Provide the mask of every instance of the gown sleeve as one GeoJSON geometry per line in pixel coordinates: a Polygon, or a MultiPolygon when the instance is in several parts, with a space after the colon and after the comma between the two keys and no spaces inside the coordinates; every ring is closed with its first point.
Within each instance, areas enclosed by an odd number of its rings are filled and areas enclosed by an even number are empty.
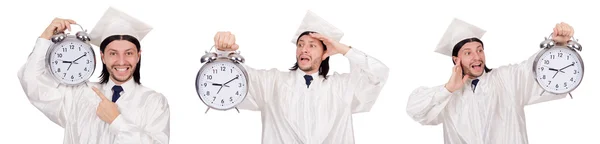
{"type": "Polygon", "coordinates": [[[28,57],[26,63],[18,70],[18,77],[22,88],[30,103],[43,113],[50,120],[64,128],[67,120],[68,111],[72,102],[72,98],[70,96],[77,92],[77,87],[70,87],[62,85],[53,79],[51,74],[46,69],[45,63],[47,50],[53,45],[52,41],[38,37],[34,48],[28,57]]]}
{"type": "Polygon", "coordinates": [[[537,55],[540,51],[529,57],[528,59],[517,64],[512,64],[505,66],[500,67],[493,70],[498,73],[497,76],[502,79],[505,87],[514,97],[515,102],[523,106],[564,98],[568,94],[553,94],[548,92],[544,92],[543,88],[536,82],[536,77],[533,70],[533,64],[537,55]],[[539,95],[543,93],[543,95],[539,95]]]}
{"type": "Polygon", "coordinates": [[[437,85],[439,86],[429,87],[421,86],[412,91],[409,97],[407,104],[406,110],[409,116],[414,120],[424,125],[436,125],[441,124],[444,110],[450,99],[454,95],[459,91],[452,93],[446,89],[444,85],[437,85]]]}
{"type": "Polygon", "coordinates": [[[351,104],[352,113],[368,112],[372,108],[380,94],[381,91],[387,81],[389,73],[389,68],[380,61],[370,56],[355,48],[351,48],[344,56],[349,59],[350,67],[350,73],[341,74],[335,73],[330,77],[334,81],[333,88],[335,90],[342,95],[342,99],[347,100],[347,103],[351,104]]]}

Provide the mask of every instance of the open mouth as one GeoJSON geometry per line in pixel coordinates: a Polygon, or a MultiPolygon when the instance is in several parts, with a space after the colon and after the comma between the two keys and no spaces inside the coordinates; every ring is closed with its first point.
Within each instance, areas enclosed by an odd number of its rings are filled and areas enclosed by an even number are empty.
{"type": "Polygon", "coordinates": [[[477,70],[482,70],[482,63],[478,62],[479,63],[475,63],[471,65],[472,69],[477,70]]]}
{"type": "Polygon", "coordinates": [[[301,55],[300,58],[300,63],[306,63],[310,62],[310,57],[305,55],[301,55]]]}

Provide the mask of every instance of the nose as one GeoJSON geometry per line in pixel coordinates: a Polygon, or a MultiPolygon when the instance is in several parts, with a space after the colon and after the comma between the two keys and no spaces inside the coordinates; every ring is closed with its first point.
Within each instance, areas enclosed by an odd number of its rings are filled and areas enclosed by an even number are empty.
{"type": "Polygon", "coordinates": [[[474,53],[473,59],[476,60],[481,60],[481,53],[476,53],[475,55],[474,53]]]}
{"type": "Polygon", "coordinates": [[[301,52],[304,53],[308,53],[310,48],[309,49],[308,45],[304,45],[303,47],[302,45],[301,52]]]}
{"type": "Polygon", "coordinates": [[[117,57],[116,64],[119,65],[125,65],[125,56],[121,54],[122,55],[118,55],[117,57]]]}

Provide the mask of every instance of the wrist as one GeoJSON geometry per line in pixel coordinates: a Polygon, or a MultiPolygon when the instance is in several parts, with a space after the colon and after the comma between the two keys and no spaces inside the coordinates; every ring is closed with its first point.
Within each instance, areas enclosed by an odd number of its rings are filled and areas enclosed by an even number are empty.
{"type": "Polygon", "coordinates": [[[50,35],[43,34],[39,37],[47,40],[50,40],[51,39],[51,35],[50,35]]]}
{"type": "Polygon", "coordinates": [[[353,47],[344,45],[340,51],[340,52],[342,55],[346,55],[346,53],[353,47]]]}

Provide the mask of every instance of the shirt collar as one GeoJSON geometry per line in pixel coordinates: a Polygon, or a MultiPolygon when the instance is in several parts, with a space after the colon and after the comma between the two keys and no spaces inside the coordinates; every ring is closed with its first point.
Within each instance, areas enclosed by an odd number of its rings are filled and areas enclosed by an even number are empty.
{"type": "MultiPolygon", "coordinates": [[[[296,75],[301,78],[304,79],[304,76],[308,74],[303,71],[299,69],[296,69],[298,70],[294,70],[296,71],[296,75]]],[[[318,77],[319,79],[319,75],[318,72],[314,72],[316,73],[310,74],[313,78],[313,81],[317,79],[318,77]]]]}
{"type": "MultiPolygon", "coordinates": [[[[124,83],[120,85],[123,89],[123,93],[127,93],[133,91],[133,88],[134,90],[136,84],[133,78],[130,79],[124,83]]],[[[103,90],[112,91],[113,86],[115,86],[116,85],[114,81],[113,80],[109,78],[108,82],[105,85],[103,90]]]]}

